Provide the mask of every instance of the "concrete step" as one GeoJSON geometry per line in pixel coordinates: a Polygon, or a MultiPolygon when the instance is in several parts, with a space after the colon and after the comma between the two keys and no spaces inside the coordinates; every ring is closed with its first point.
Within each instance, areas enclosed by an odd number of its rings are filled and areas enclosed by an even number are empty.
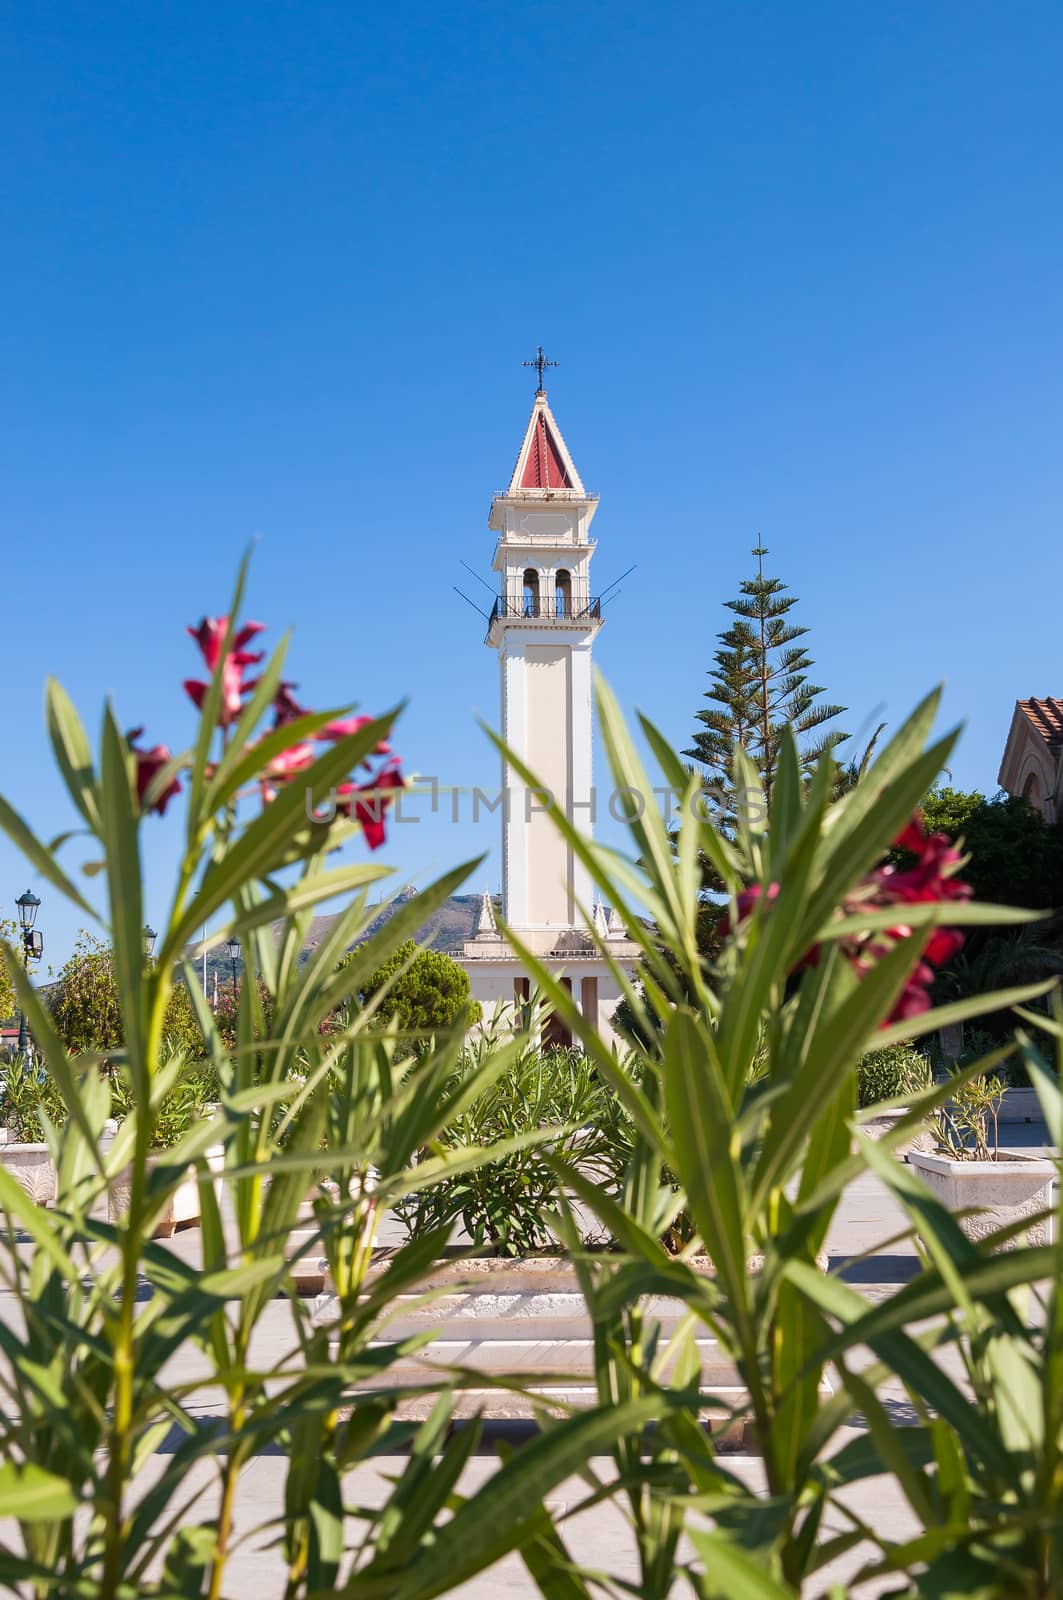
{"type": "MultiPolygon", "coordinates": [[[[558,1373],[582,1379],[592,1379],[594,1371],[594,1345],[590,1339],[555,1338],[551,1329],[537,1327],[522,1337],[496,1338],[453,1338],[449,1327],[425,1349],[412,1356],[399,1358],[389,1369],[388,1378],[406,1382],[406,1371],[422,1373],[427,1369],[442,1366],[462,1366],[493,1375],[499,1373],[540,1375],[558,1373]]],[[[738,1384],[738,1376],[732,1363],[721,1357],[715,1339],[697,1340],[702,1362],[702,1383],[709,1386],[738,1384]]],[[[662,1374],[669,1375],[675,1362],[669,1361],[662,1366],[662,1374]]]]}
{"type": "MultiPolygon", "coordinates": [[[[442,1262],[428,1273],[416,1293],[398,1295],[380,1342],[394,1342],[437,1329],[430,1345],[359,1384],[354,1393],[369,1394],[378,1388],[429,1385],[438,1379],[440,1368],[458,1367],[497,1382],[454,1392],[454,1415],[460,1419],[479,1414],[492,1421],[530,1419],[545,1406],[559,1413],[596,1404],[593,1329],[573,1265],[562,1258],[535,1258],[521,1261],[487,1257],[442,1262]],[[521,1386],[523,1393],[505,1389],[506,1379],[521,1386]]],[[[734,1364],[722,1354],[714,1337],[695,1339],[702,1363],[698,1386],[705,1403],[704,1420],[712,1429],[717,1449],[748,1452],[756,1446],[746,1419],[747,1393],[734,1364]]],[[[299,1279],[320,1297],[313,1319],[327,1328],[338,1308],[321,1258],[312,1249],[298,1269],[299,1279]]],[[[678,1299],[654,1297],[642,1303],[646,1320],[659,1324],[662,1345],[688,1313],[678,1299]]],[[[399,1405],[399,1414],[413,1420],[428,1415],[436,1398],[429,1393],[408,1395],[399,1405]]],[[[382,1255],[370,1268],[369,1283],[388,1271],[388,1258],[382,1255]]],[[[660,1374],[667,1383],[675,1360],[667,1361],[660,1374]]]]}
{"type": "MultiPolygon", "coordinates": [[[[597,1392],[594,1388],[571,1385],[538,1386],[528,1395],[493,1389],[456,1391],[452,1398],[454,1419],[459,1420],[479,1416],[491,1422],[533,1420],[543,1409],[562,1417],[575,1409],[584,1409],[597,1405],[597,1392]]],[[[714,1449],[722,1454],[755,1453],[755,1440],[750,1424],[740,1414],[745,1402],[745,1391],[720,1389],[711,1395],[718,1404],[707,1404],[702,1416],[703,1423],[712,1428],[714,1449]]],[[[438,1398],[436,1394],[405,1397],[398,1408],[399,1415],[408,1420],[422,1420],[430,1414],[438,1398]]]]}

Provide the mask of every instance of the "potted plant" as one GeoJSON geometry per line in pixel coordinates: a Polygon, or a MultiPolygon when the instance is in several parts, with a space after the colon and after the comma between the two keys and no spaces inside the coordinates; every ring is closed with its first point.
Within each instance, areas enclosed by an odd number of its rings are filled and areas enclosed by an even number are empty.
{"type": "MultiPolygon", "coordinates": [[[[163,1100],[155,1120],[154,1151],[149,1158],[149,1166],[153,1167],[166,1160],[167,1152],[178,1144],[193,1126],[217,1115],[217,1106],[207,1098],[209,1087],[200,1075],[179,1083],[163,1100]]],[[[155,1237],[169,1237],[178,1229],[198,1224],[201,1216],[200,1191],[195,1167],[190,1166],[182,1181],[171,1190],[164,1208],[156,1220],[153,1231],[155,1237]]],[[[113,1222],[125,1214],[129,1207],[130,1169],[124,1168],[111,1182],[108,1192],[108,1216],[113,1222]]],[[[220,1173],[224,1165],[224,1151],[221,1142],[206,1149],[205,1158],[211,1170],[220,1173]]],[[[129,1109],[125,1102],[128,1092],[116,1084],[115,1111],[120,1125],[129,1109]]],[[[215,1181],[215,1192],[220,1193],[219,1181],[215,1181]]]]}
{"type": "MultiPolygon", "coordinates": [[[[911,1150],[907,1158],[926,1184],[957,1217],[963,1232],[973,1241],[985,1239],[998,1230],[1031,1218],[1024,1235],[1030,1244],[1048,1244],[1055,1241],[1055,1208],[1052,1192],[1056,1171],[1053,1162],[1000,1148],[1000,1114],[1008,1083],[997,1073],[973,1077],[958,1084],[949,1102],[936,1113],[931,1125],[936,1145],[932,1151],[911,1150]]],[[[1001,1247],[1014,1250],[1021,1241],[1017,1233],[1001,1247]]]]}
{"type": "Polygon", "coordinates": [[[51,1150],[43,1140],[44,1128],[39,1115],[41,1109],[54,1122],[63,1115],[62,1103],[46,1073],[34,1065],[27,1057],[17,1055],[7,1064],[0,1087],[0,1163],[36,1203],[47,1206],[55,1203],[57,1176],[51,1150]]]}
{"type": "MultiPolygon", "coordinates": [[[[48,1073],[23,1057],[15,1057],[6,1069],[0,1088],[0,1163],[38,1205],[53,1205],[57,1195],[57,1174],[51,1146],[43,1139],[47,1124],[56,1130],[66,1122],[67,1112],[58,1089],[48,1073]]],[[[164,1100],[156,1117],[154,1164],[195,1125],[218,1110],[207,1097],[212,1082],[199,1073],[172,1091],[164,1100]]],[[[156,1228],[156,1236],[169,1236],[175,1229],[198,1222],[200,1214],[199,1188],[193,1168],[177,1188],[156,1228]]],[[[128,1172],[124,1168],[110,1187],[107,1210],[111,1221],[124,1213],[128,1205],[128,1172]]],[[[117,1079],[112,1086],[114,1118],[107,1124],[107,1144],[130,1111],[128,1096],[117,1079]]],[[[219,1170],[223,1158],[220,1144],[207,1152],[208,1165],[219,1170]]]]}

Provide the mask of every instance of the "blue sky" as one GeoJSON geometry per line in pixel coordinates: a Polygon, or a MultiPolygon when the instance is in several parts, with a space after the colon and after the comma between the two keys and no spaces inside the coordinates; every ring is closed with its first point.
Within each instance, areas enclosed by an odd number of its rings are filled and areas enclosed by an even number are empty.
{"type": "MultiPolygon", "coordinates": [[[[457,784],[491,784],[497,764],[474,720],[497,709],[496,661],[453,583],[475,593],[461,560],[490,577],[489,497],[508,477],[535,386],[520,364],[540,339],[560,362],[549,395],[586,485],[601,492],[596,573],[600,587],[638,563],[609,612],[596,654],[625,706],[646,709],[681,746],[687,742],[718,632],[758,537],[771,549],[769,566],[796,589],[820,681],[850,709],[849,726],[899,719],[934,681],[945,680],[948,716],[968,723],[953,779],[992,791],[1015,697],[1063,692],[1056,617],[1060,580],[1062,15],[1049,4],[528,4],[109,4],[58,4],[8,8],[0,46],[0,280],[5,326],[0,374],[0,501],[6,624],[3,790],[47,835],[68,820],[43,740],[40,691],[47,671],[60,676],[93,726],[108,692],[125,722],[178,746],[192,727],[179,683],[197,664],[183,625],[223,608],[240,551],[257,536],[250,614],[295,633],[294,672],[310,702],[412,703],[396,738],[409,767],[457,784]]],[[[429,820],[397,831],[388,852],[401,877],[420,878],[497,841],[492,821],[474,830],[429,820]]],[[[162,917],[175,825],[159,824],[146,839],[154,917],[162,917]]],[[[62,959],[78,923],[38,884],[49,956],[62,959]]],[[[13,851],[0,844],[0,902],[12,903],[29,876],[13,851]]]]}

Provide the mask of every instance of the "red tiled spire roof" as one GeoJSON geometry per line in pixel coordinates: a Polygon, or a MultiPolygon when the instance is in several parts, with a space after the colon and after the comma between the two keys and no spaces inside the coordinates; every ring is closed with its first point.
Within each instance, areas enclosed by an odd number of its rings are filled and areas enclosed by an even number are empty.
{"type": "Polygon", "coordinates": [[[545,391],[539,390],[536,394],[531,413],[506,493],[510,496],[550,499],[553,495],[584,497],[585,492],[581,479],[561,430],[550,409],[545,391]]]}
{"type": "Polygon", "coordinates": [[[519,487],[541,489],[573,487],[562,459],[555,438],[544,413],[540,410],[535,420],[535,425],[519,487]]]}

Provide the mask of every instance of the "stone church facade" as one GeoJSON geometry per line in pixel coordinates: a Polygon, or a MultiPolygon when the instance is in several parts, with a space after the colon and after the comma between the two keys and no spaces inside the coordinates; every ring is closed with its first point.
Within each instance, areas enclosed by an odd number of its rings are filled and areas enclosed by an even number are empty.
{"type": "Polygon", "coordinates": [[[1051,824],[1063,819],[1063,702],[1053,698],[1017,700],[998,777],[1001,786],[1009,795],[1025,797],[1051,824]]]}

